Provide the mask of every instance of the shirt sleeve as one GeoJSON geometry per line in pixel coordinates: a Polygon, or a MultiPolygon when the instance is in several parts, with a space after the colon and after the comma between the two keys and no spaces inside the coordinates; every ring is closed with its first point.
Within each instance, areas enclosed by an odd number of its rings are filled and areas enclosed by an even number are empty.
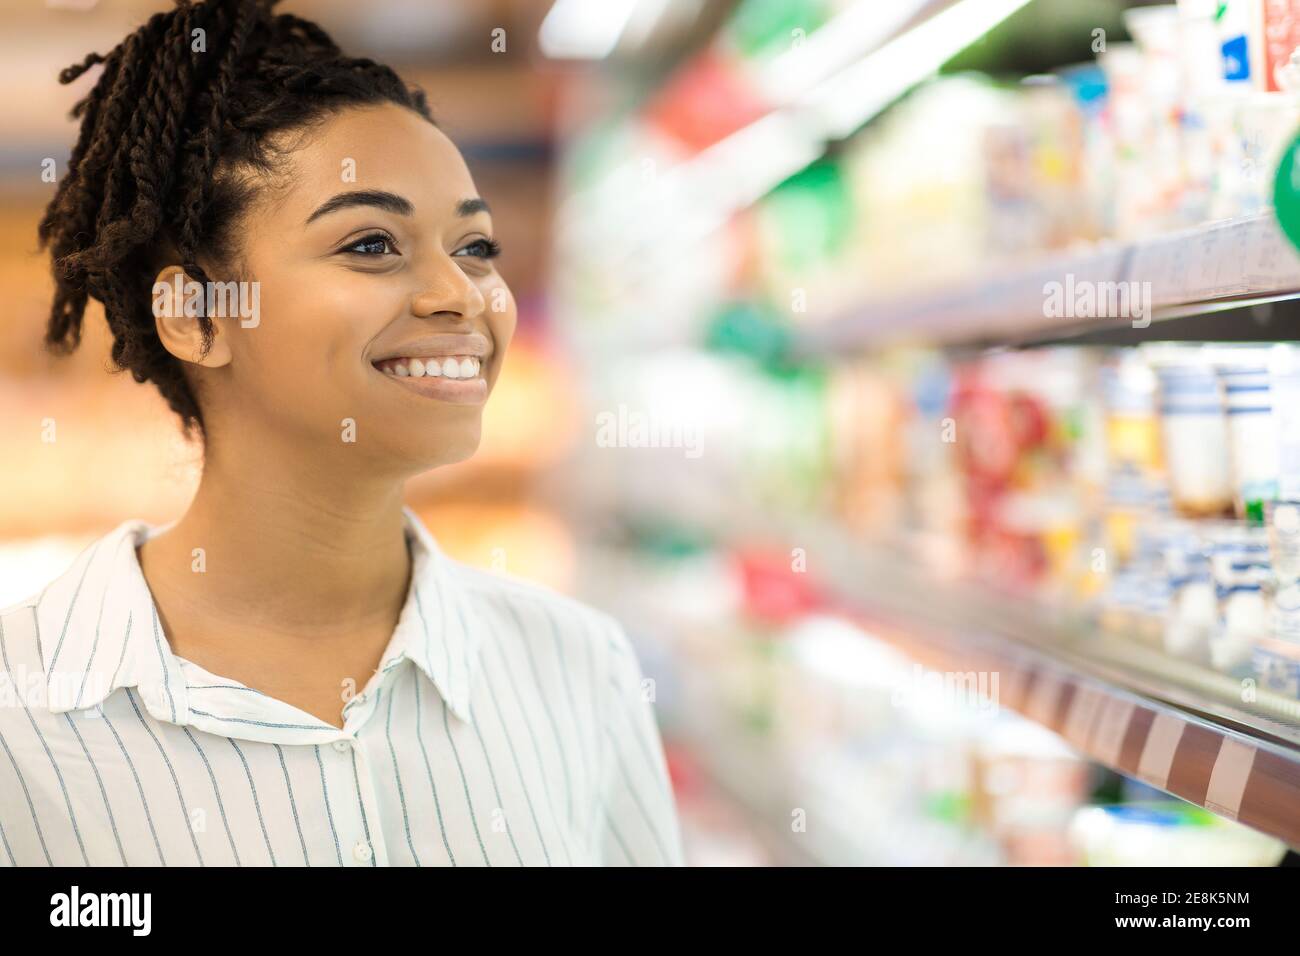
{"type": "Polygon", "coordinates": [[[608,672],[604,735],[604,754],[599,821],[600,864],[607,866],[683,866],[683,855],[676,806],[654,711],[654,684],[644,678],[638,660],[621,626],[611,620],[608,644],[608,672]]]}

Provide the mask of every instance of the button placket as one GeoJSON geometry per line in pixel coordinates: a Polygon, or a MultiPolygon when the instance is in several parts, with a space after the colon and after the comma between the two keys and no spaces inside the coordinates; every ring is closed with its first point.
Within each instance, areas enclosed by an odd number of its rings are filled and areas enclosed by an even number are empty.
{"type": "Polygon", "coordinates": [[[335,749],[346,755],[349,763],[355,760],[355,778],[364,815],[364,821],[359,813],[356,821],[357,831],[351,835],[353,842],[350,860],[354,866],[387,866],[387,856],[384,841],[380,808],[369,770],[368,757],[357,735],[370,719],[388,681],[388,674],[403,661],[400,655],[387,660],[378,672],[374,681],[348,701],[344,708],[344,732],[347,736],[334,742],[335,749]]]}
{"type": "Polygon", "coordinates": [[[337,850],[338,866],[346,867],[358,865],[353,854],[354,846],[363,837],[362,808],[352,796],[354,790],[351,755],[351,740],[345,736],[319,743],[316,749],[321,765],[322,784],[330,814],[331,850],[337,850]]]}
{"type": "Polygon", "coordinates": [[[359,831],[355,835],[355,843],[353,847],[353,858],[357,865],[368,866],[372,865],[387,866],[387,857],[383,834],[383,822],[380,808],[370,772],[368,758],[358,739],[352,738],[352,757],[355,761],[356,781],[365,819],[358,818],[359,831]]]}

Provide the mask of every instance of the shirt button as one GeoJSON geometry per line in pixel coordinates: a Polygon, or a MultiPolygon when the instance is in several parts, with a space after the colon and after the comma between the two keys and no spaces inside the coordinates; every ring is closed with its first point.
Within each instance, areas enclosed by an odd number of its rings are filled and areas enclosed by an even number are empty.
{"type": "Polygon", "coordinates": [[[372,849],[368,843],[364,842],[360,842],[355,845],[353,852],[355,858],[358,862],[365,863],[370,861],[373,854],[372,849]]]}
{"type": "Polygon", "coordinates": [[[336,751],[341,753],[346,752],[349,748],[349,744],[347,740],[340,739],[333,742],[332,746],[336,751]]]}

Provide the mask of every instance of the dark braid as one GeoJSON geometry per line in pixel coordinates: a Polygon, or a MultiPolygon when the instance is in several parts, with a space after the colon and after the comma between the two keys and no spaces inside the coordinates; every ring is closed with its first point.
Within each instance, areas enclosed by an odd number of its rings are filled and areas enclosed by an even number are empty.
{"type": "MultiPolygon", "coordinates": [[[[273,13],[276,0],[177,0],[176,9],[154,15],[108,54],[91,53],[58,75],[65,85],[97,66],[103,68],[92,90],[71,111],[81,125],[68,168],[38,228],[42,248],[50,248],[56,285],[45,342],[56,351],[70,352],[79,345],[88,297],[101,302],[113,337],[112,360],[139,382],[154,382],[187,431],[203,431],[202,414],[181,362],[167,352],[157,335],[151,293],[155,277],[166,265],[180,265],[194,281],[208,282],[207,268],[235,273],[234,227],[254,193],[254,173],[270,174],[278,168],[270,134],[303,128],[346,106],[391,102],[408,107],[433,122],[423,93],[408,86],[390,69],[369,59],[345,57],[322,28],[295,15],[273,13]],[[193,51],[194,30],[203,30],[204,52],[193,51]]],[[[216,331],[210,316],[197,317],[206,351],[216,331]]]]}

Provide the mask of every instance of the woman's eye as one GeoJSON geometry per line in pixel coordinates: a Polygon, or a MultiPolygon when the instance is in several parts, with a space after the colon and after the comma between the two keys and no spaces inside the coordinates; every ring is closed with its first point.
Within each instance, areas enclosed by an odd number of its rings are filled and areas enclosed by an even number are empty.
{"type": "Polygon", "coordinates": [[[379,256],[393,252],[391,240],[386,236],[377,234],[364,237],[345,247],[340,251],[355,253],[367,256],[379,256]]]}
{"type": "Polygon", "coordinates": [[[457,255],[468,255],[475,258],[490,259],[499,255],[501,251],[500,245],[495,240],[483,238],[475,241],[458,250],[457,255]]]}

